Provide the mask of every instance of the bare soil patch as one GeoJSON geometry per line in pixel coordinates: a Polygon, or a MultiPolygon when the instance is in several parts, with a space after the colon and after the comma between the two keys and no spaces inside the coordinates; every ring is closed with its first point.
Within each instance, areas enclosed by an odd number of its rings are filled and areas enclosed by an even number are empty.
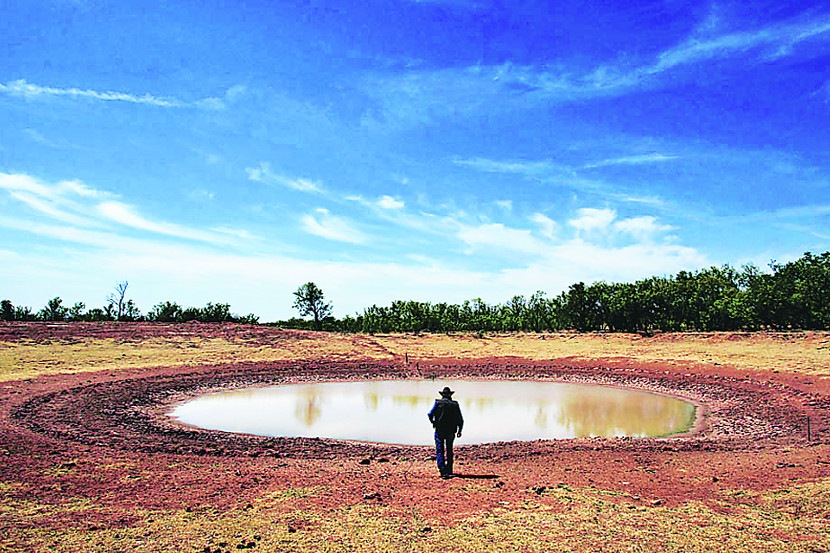
{"type": "MultiPolygon", "coordinates": [[[[348,536],[388,533],[372,546],[397,549],[394,534],[420,540],[422,550],[438,550],[438,535],[463,522],[472,546],[494,529],[494,516],[545,525],[526,535],[520,528],[500,530],[533,551],[547,531],[567,534],[565,520],[600,540],[604,530],[586,526],[590,522],[575,505],[624,520],[618,509],[658,526],[667,521],[681,529],[704,515],[688,515],[690,506],[704,506],[706,517],[730,516],[741,509],[765,509],[771,495],[815,485],[821,486],[803,503],[781,505],[776,514],[799,508],[804,521],[818,520],[830,513],[830,364],[825,347],[827,335],[669,335],[647,338],[597,335],[494,336],[483,340],[471,336],[332,336],[239,325],[0,325],[0,354],[32,352],[37,377],[0,381],[0,528],[7,537],[2,550],[70,550],[74,540],[100,539],[86,550],[113,550],[118,527],[131,545],[123,550],[138,548],[141,531],[147,537],[143,549],[164,550],[185,540],[192,551],[263,547],[304,550],[333,532],[330,519],[353,525],[348,536]],[[450,481],[439,481],[429,448],[321,440],[268,438],[185,428],[165,416],[171,403],[214,389],[321,380],[453,377],[591,382],[665,392],[700,404],[702,416],[692,434],[664,439],[585,439],[458,446],[456,470],[461,476],[450,481]],[[165,352],[196,340],[218,339],[228,350],[218,349],[219,360],[213,363],[84,370],[66,359],[65,352],[85,343],[121,347],[125,341],[139,348],[154,340],[165,352]],[[793,368],[780,363],[798,351],[825,363],[793,368]],[[181,517],[165,523],[181,535],[175,539],[154,527],[158,518],[181,517]],[[221,352],[243,352],[241,362],[221,352]],[[350,518],[356,512],[364,513],[357,523],[350,518]],[[713,358],[739,360],[729,365],[713,358]],[[706,351],[706,358],[694,357],[696,351],[706,351]],[[261,535],[264,527],[278,534],[261,535]]],[[[830,544],[826,530],[815,533],[813,526],[780,530],[789,542],[797,537],[807,551],[830,544]]],[[[575,540],[573,550],[593,550],[575,540]]]]}

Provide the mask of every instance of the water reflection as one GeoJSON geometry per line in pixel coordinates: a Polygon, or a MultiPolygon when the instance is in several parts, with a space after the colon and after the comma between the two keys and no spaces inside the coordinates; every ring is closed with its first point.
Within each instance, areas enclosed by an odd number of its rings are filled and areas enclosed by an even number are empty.
{"type": "Polygon", "coordinates": [[[441,388],[448,386],[455,390],[465,418],[464,436],[458,444],[469,444],[516,440],[554,439],[595,436],[662,436],[687,430],[694,422],[695,406],[677,399],[636,391],[596,386],[548,382],[490,381],[456,381],[380,381],[291,385],[217,393],[203,396],[177,407],[171,414],[182,422],[209,429],[273,436],[319,437],[429,446],[433,437],[426,415],[441,388]]]}

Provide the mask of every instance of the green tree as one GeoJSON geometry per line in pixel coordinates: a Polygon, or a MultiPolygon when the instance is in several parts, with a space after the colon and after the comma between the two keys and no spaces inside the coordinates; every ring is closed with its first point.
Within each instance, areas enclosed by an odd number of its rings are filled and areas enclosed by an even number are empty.
{"type": "Polygon", "coordinates": [[[111,321],[112,317],[105,310],[101,308],[92,308],[87,312],[85,316],[85,320],[92,322],[100,322],[111,321]]]}
{"type": "Polygon", "coordinates": [[[299,311],[301,316],[312,316],[315,330],[322,330],[322,321],[331,315],[332,303],[326,303],[323,292],[314,282],[309,282],[299,287],[294,293],[295,299],[293,307],[299,311]]]}
{"type": "Polygon", "coordinates": [[[137,306],[131,298],[124,303],[123,307],[123,311],[121,316],[119,320],[124,321],[141,321],[143,318],[140,311],[137,306]]]}
{"type": "Polygon", "coordinates": [[[157,304],[149,311],[147,316],[150,321],[161,322],[182,322],[183,310],[176,302],[165,301],[157,304]]]}
{"type": "Polygon", "coordinates": [[[214,304],[210,302],[201,310],[200,322],[224,322],[231,321],[234,319],[230,311],[230,305],[221,303],[214,304]]]}
{"type": "Polygon", "coordinates": [[[7,321],[13,321],[15,318],[15,310],[14,306],[10,300],[4,299],[0,304],[0,320],[7,321]]]}
{"type": "Polygon", "coordinates": [[[236,322],[241,324],[254,325],[259,325],[259,317],[253,313],[249,313],[249,314],[241,316],[235,316],[236,322]]]}
{"type": "Polygon", "coordinates": [[[47,305],[40,311],[39,318],[45,321],[63,321],[67,319],[68,311],[62,304],[62,300],[60,297],[56,297],[48,301],[47,305]]]}
{"type": "Polygon", "coordinates": [[[76,302],[68,311],[68,318],[73,321],[81,321],[86,320],[86,315],[85,317],[84,311],[86,307],[84,302],[76,302]]]}
{"type": "Polygon", "coordinates": [[[37,320],[37,314],[33,313],[31,307],[25,306],[16,306],[15,309],[14,320],[19,321],[32,321],[37,320]]]}

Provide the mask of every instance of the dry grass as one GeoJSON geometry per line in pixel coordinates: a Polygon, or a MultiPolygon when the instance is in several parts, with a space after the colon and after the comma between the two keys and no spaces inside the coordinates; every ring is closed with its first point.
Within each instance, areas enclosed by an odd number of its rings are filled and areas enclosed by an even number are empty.
{"type": "MultiPolygon", "coordinates": [[[[472,491],[499,506],[448,519],[436,505],[416,504],[407,509],[353,499],[331,508],[308,509],[309,501],[326,492],[310,477],[305,485],[292,487],[272,482],[251,491],[251,502],[227,508],[210,504],[150,511],[133,504],[115,508],[103,498],[66,496],[57,501],[41,499],[29,482],[11,477],[0,483],[0,551],[53,552],[281,551],[354,552],[376,551],[461,552],[502,551],[638,552],[830,552],[830,479],[802,482],[764,493],[730,488],[711,501],[692,501],[672,506],[657,505],[617,491],[560,485],[507,504],[498,504],[498,489],[484,484],[472,491]],[[89,520],[115,521],[101,526],[89,520]]],[[[825,332],[778,335],[735,335],[719,334],[661,335],[651,338],[626,335],[447,335],[321,336],[315,339],[285,340],[264,344],[249,340],[208,337],[163,337],[134,342],[84,338],[46,343],[20,342],[0,343],[0,381],[11,381],[44,375],[88,371],[115,371],[127,368],[315,358],[343,359],[361,357],[390,360],[407,356],[411,362],[429,358],[522,357],[530,359],[629,359],[642,362],[661,361],[707,367],[717,363],[751,371],[793,371],[825,378],[830,377],[830,337],[825,332]]],[[[58,488],[70,469],[59,465],[46,474],[58,488]]],[[[123,468],[120,461],[98,466],[101,477],[123,468]]]]}
{"type": "Polygon", "coordinates": [[[625,334],[583,334],[559,333],[555,334],[512,334],[447,336],[443,335],[395,335],[375,337],[376,342],[385,349],[401,354],[408,352],[411,357],[433,358],[438,357],[463,358],[512,356],[535,360],[566,358],[586,359],[621,358],[643,361],[666,361],[689,364],[721,364],[749,370],[780,370],[809,373],[825,376],[830,375],[830,335],[825,333],[759,334],[710,333],[702,334],[659,334],[653,337],[625,334]]]}
{"type": "MultiPolygon", "coordinates": [[[[416,510],[402,511],[383,506],[351,505],[324,512],[291,509],[293,494],[265,494],[245,507],[221,512],[209,507],[160,512],[133,510],[121,515],[126,523],[99,528],[84,522],[83,514],[100,509],[87,498],[69,498],[58,507],[3,500],[1,512],[12,530],[0,542],[3,551],[106,552],[229,551],[289,551],[344,552],[397,551],[478,553],[483,551],[562,552],[761,552],[816,553],[830,550],[830,527],[827,523],[830,482],[826,481],[759,495],[753,502],[724,500],[715,506],[692,502],[676,507],[647,506],[591,488],[573,490],[564,486],[551,491],[543,504],[531,493],[526,501],[447,523],[416,510]],[[55,515],[64,519],[75,513],[75,522],[54,525],[55,515]]],[[[299,490],[295,494],[314,494],[314,490],[299,490]]]]}
{"type": "Polygon", "coordinates": [[[185,337],[156,338],[140,341],[128,341],[109,339],[77,339],[47,343],[25,342],[0,342],[0,381],[24,379],[51,374],[62,374],[169,366],[187,366],[254,361],[274,361],[316,358],[347,359],[356,356],[380,359],[392,359],[390,352],[373,349],[376,345],[369,340],[339,335],[327,335],[324,340],[289,340],[266,346],[251,340],[236,340],[221,338],[185,337]]]}
{"type": "Polygon", "coordinates": [[[519,357],[538,360],[563,358],[592,359],[624,358],[642,362],[665,361],[677,364],[720,364],[748,370],[790,371],[826,377],[830,374],[830,335],[825,333],[759,334],[669,334],[652,337],[618,334],[494,334],[481,337],[471,334],[449,335],[382,335],[374,336],[327,334],[318,339],[278,340],[265,345],[255,340],[192,336],[186,337],[175,336],[128,342],[111,339],[77,339],[47,343],[21,342],[0,342],[0,380],[15,380],[50,374],[116,370],[142,367],[179,366],[250,361],[273,361],[317,358],[342,359],[369,358],[381,360],[408,357],[410,361],[439,358],[519,357]]]}

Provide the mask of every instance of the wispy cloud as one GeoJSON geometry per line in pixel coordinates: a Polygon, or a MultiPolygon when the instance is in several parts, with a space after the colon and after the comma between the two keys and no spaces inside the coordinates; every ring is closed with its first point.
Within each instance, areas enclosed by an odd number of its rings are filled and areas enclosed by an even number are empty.
{"type": "Polygon", "coordinates": [[[326,208],[318,208],[312,213],[304,215],[301,219],[302,227],[307,233],[330,240],[355,244],[364,244],[367,240],[367,236],[356,228],[350,221],[342,217],[332,215],[326,208]]]}
{"type": "Polygon", "coordinates": [[[103,92],[89,89],[71,88],[63,88],[35,85],[23,80],[16,80],[4,84],[0,82],[0,92],[8,94],[30,98],[49,96],[63,96],[96,100],[125,102],[150,105],[161,107],[181,107],[186,104],[174,99],[162,98],[147,94],[140,96],[122,92],[110,91],[103,92]]]}
{"type": "Polygon", "coordinates": [[[225,235],[194,229],[175,224],[150,220],[139,214],[134,207],[128,205],[118,201],[107,201],[97,204],[96,211],[104,218],[115,223],[143,231],[174,237],[213,243],[228,243],[229,237],[225,235]]]}
{"type": "Polygon", "coordinates": [[[303,192],[310,192],[319,193],[324,190],[321,183],[303,178],[290,178],[274,172],[268,162],[261,162],[259,166],[246,168],[246,172],[250,180],[269,185],[277,185],[303,192]]]}
{"type": "Polygon", "coordinates": [[[707,37],[695,37],[659,55],[657,61],[649,67],[645,68],[645,72],[658,73],[675,67],[718,58],[723,58],[756,50],[760,55],[760,59],[774,59],[792,55],[795,47],[807,41],[815,40],[830,41],[830,15],[824,15],[816,18],[792,20],[776,23],[762,28],[707,37]]]}
{"type": "Polygon", "coordinates": [[[367,199],[359,195],[348,195],[342,198],[346,201],[355,203],[361,206],[380,221],[401,227],[429,234],[439,234],[447,230],[447,222],[434,214],[423,212],[413,212],[408,209],[405,201],[386,195],[374,200],[367,199]]]}
{"type": "Polygon", "coordinates": [[[163,97],[150,94],[138,95],[120,91],[103,91],[73,87],[65,88],[33,84],[23,79],[0,83],[0,93],[30,99],[54,97],[63,97],[108,102],[121,102],[167,108],[181,108],[186,107],[213,110],[225,109],[226,99],[236,96],[235,89],[231,89],[226,93],[225,98],[213,97],[199,99],[191,102],[169,97],[163,97]]]}
{"type": "Polygon", "coordinates": [[[141,215],[134,207],[118,200],[114,194],[93,188],[77,180],[61,181],[54,184],[45,183],[25,174],[0,173],[0,190],[5,190],[12,199],[40,215],[46,216],[50,223],[42,224],[41,228],[51,228],[55,221],[72,226],[73,231],[61,230],[63,240],[69,239],[73,236],[85,236],[89,229],[116,231],[114,225],[149,233],[218,245],[230,243],[233,237],[230,233],[196,229],[161,221],[154,221],[141,215]]]}
{"type": "MultiPolygon", "coordinates": [[[[366,92],[377,101],[378,111],[367,113],[367,122],[381,121],[388,125],[407,125],[434,122],[437,118],[463,116],[487,110],[535,105],[579,102],[595,98],[623,95],[635,90],[662,87],[661,75],[688,66],[694,66],[715,60],[740,59],[753,63],[794,55],[800,45],[812,42],[830,42],[830,15],[793,19],[746,31],[713,34],[706,23],[690,38],[639,63],[622,64],[618,62],[600,65],[586,71],[563,67],[540,67],[507,63],[499,65],[480,65],[408,72],[396,75],[377,76],[366,82],[366,92]]],[[[519,161],[515,166],[488,166],[481,160],[456,160],[459,165],[478,166],[479,170],[500,172],[536,170],[519,161]]]]}
{"type": "Polygon", "coordinates": [[[37,143],[43,145],[47,146],[51,148],[61,148],[65,147],[52,140],[49,139],[39,132],[30,128],[26,128],[23,132],[28,138],[37,143]]]}
{"type": "Polygon", "coordinates": [[[555,168],[569,170],[569,169],[556,165],[549,161],[512,161],[496,160],[484,158],[475,158],[465,159],[458,158],[451,160],[455,165],[472,169],[483,172],[494,173],[525,174],[539,174],[548,172],[555,168]]]}
{"type": "Polygon", "coordinates": [[[43,183],[26,174],[20,174],[0,173],[0,190],[5,190],[11,198],[23,204],[32,210],[56,220],[66,223],[79,226],[100,226],[99,222],[89,215],[86,201],[110,198],[112,194],[93,189],[78,181],[61,181],[53,185],[43,183]]]}
{"type": "Polygon", "coordinates": [[[638,165],[660,163],[679,159],[679,156],[662,154],[655,152],[650,152],[645,154],[639,155],[624,156],[615,158],[606,159],[584,165],[583,168],[587,169],[612,166],[621,165],[638,165]]]}
{"type": "Polygon", "coordinates": [[[16,173],[0,173],[0,189],[4,189],[10,191],[18,191],[29,192],[40,196],[57,197],[65,197],[73,195],[91,198],[101,198],[112,197],[111,193],[94,189],[79,181],[75,180],[68,180],[60,181],[53,185],[46,184],[26,174],[16,173]]]}
{"type": "Polygon", "coordinates": [[[405,208],[405,202],[388,195],[384,195],[378,199],[376,203],[377,206],[383,209],[390,210],[399,210],[405,208]]]}

